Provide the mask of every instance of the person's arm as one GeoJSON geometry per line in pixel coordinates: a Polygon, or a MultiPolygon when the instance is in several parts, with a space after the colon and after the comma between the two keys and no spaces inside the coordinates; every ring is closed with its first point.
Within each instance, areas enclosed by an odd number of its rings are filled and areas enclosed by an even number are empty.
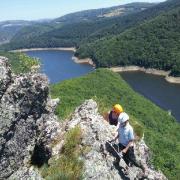
{"type": "Polygon", "coordinates": [[[127,146],[125,146],[127,147],[123,149],[122,152],[125,153],[128,151],[129,147],[131,147],[133,143],[134,140],[130,140],[127,146]]]}
{"type": "Polygon", "coordinates": [[[112,140],[116,141],[117,140],[119,136],[118,132],[117,131],[115,138],[112,140]]]}
{"type": "Polygon", "coordinates": [[[116,133],[113,140],[111,141],[116,141],[119,137],[118,129],[116,129],[116,133]]]}

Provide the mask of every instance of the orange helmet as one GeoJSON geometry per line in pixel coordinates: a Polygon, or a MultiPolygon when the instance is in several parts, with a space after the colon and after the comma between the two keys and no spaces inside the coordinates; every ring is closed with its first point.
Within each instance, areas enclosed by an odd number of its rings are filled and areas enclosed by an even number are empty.
{"type": "Polygon", "coordinates": [[[117,104],[116,103],[113,107],[113,111],[119,114],[124,111],[123,110],[123,109],[121,105],[117,104]]]}

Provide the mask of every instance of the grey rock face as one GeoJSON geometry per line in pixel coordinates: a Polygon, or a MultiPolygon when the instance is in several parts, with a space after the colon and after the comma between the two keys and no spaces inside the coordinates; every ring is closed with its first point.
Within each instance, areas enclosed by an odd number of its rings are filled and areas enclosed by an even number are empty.
{"type": "MultiPolygon", "coordinates": [[[[6,58],[0,57],[0,179],[8,179],[12,180],[16,179],[29,180],[41,180],[42,178],[37,170],[31,164],[41,165],[45,162],[52,156],[59,158],[59,155],[64,144],[64,134],[69,130],[77,125],[81,127],[83,135],[81,146],[83,154],[80,158],[84,160],[85,166],[84,176],[86,180],[91,179],[102,180],[111,179],[115,180],[128,179],[139,179],[142,170],[135,166],[130,167],[129,174],[127,177],[123,172],[124,163],[122,160],[117,164],[113,155],[109,150],[106,142],[114,137],[117,128],[108,124],[98,112],[98,108],[96,102],[92,100],[85,101],[81,106],[77,108],[69,121],[60,124],[54,114],[55,107],[59,101],[58,99],[52,100],[49,96],[48,80],[45,76],[35,73],[16,76],[12,74],[6,58]],[[56,142],[53,146],[53,142],[56,142]]],[[[136,143],[135,150],[136,156],[139,162],[145,166],[147,170],[146,174],[148,179],[162,180],[167,178],[163,174],[152,169],[148,164],[150,156],[149,149],[142,139],[140,142],[136,143]]]]}
{"type": "Polygon", "coordinates": [[[17,171],[8,178],[10,180],[43,180],[43,179],[40,175],[38,171],[32,167],[31,168],[23,167],[19,169],[17,170],[19,171],[17,171]]]}
{"type": "Polygon", "coordinates": [[[11,72],[10,67],[9,67],[7,62],[7,58],[3,57],[0,56],[0,99],[1,99],[3,94],[4,94],[5,91],[8,86],[8,85],[11,81],[11,72]]]}
{"type": "Polygon", "coordinates": [[[53,139],[61,131],[60,124],[56,121],[57,119],[54,113],[54,109],[59,100],[50,100],[49,94],[48,81],[46,77],[40,74],[27,74],[19,76],[12,75],[12,74],[7,62],[7,59],[0,57],[0,125],[0,179],[5,179],[9,177],[16,171],[21,167],[25,166],[31,162],[35,148],[38,152],[38,147],[44,150],[44,159],[48,160],[48,159],[51,154],[50,144],[53,139]]]}
{"type": "MultiPolygon", "coordinates": [[[[111,179],[117,180],[124,179],[132,179],[132,180],[140,178],[140,174],[142,174],[142,170],[135,166],[130,167],[128,176],[125,175],[123,170],[124,164],[123,160],[120,161],[120,165],[116,163],[115,159],[110,152],[107,147],[108,147],[106,142],[114,137],[116,131],[116,127],[110,126],[108,122],[104,120],[102,116],[98,112],[97,104],[92,100],[88,100],[75,110],[71,120],[67,124],[65,128],[70,129],[78,125],[81,127],[83,134],[82,143],[82,147],[87,149],[85,154],[81,157],[85,162],[85,171],[84,175],[85,179],[100,179],[98,180],[111,179]]],[[[136,156],[139,160],[147,169],[146,173],[147,179],[153,179],[162,180],[167,178],[160,172],[157,172],[151,168],[148,164],[150,153],[149,155],[149,150],[143,140],[139,141],[141,142],[136,143],[135,150],[136,156]]]]}

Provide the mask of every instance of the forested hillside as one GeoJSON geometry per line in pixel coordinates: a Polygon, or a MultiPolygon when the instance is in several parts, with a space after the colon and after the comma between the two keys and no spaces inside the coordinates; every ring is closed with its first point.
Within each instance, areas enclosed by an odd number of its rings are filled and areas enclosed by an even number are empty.
{"type": "MultiPolygon", "coordinates": [[[[111,34],[118,33],[129,26],[129,19],[132,19],[133,16],[129,17],[131,14],[135,14],[153,6],[154,8],[154,4],[144,3],[133,3],[131,4],[97,10],[92,10],[79,12],[67,15],[57,19],[49,23],[35,25],[28,27],[24,28],[15,35],[9,44],[4,45],[1,49],[9,50],[10,49],[28,48],[39,47],[58,47],[60,46],[65,47],[74,46],[78,47],[81,44],[82,40],[91,41],[92,37],[88,39],[88,37],[96,32],[98,35],[95,34],[95,39],[100,37],[98,32],[102,30],[102,36],[106,36],[108,34],[103,33],[103,29],[109,28],[112,30],[111,34]],[[110,12],[118,11],[124,11],[118,15],[105,16],[110,12]],[[114,27],[114,26],[118,25],[121,30],[114,31],[114,27]],[[71,18],[71,23],[69,22],[71,18]],[[49,29],[46,28],[49,27],[49,29]]],[[[130,20],[130,25],[133,25],[136,20],[135,18],[134,21],[130,20]]]]}
{"type": "Polygon", "coordinates": [[[135,3],[132,3],[118,6],[110,7],[111,8],[94,9],[77,12],[69,14],[66,15],[56,19],[53,21],[60,23],[64,23],[69,24],[81,22],[93,21],[99,19],[104,19],[108,17],[121,16],[122,16],[133,13],[139,12],[148,8],[156,4],[151,3],[144,3],[139,2],[135,3]]]}
{"type": "Polygon", "coordinates": [[[76,54],[82,58],[87,57],[91,57],[98,67],[120,66],[133,65],[137,65],[143,67],[149,68],[153,68],[165,70],[172,70],[170,75],[176,76],[180,76],[180,22],[180,6],[172,10],[162,14],[155,18],[139,25],[120,34],[111,38],[105,38],[95,42],[85,45],[81,46],[76,54]]]}
{"type": "Polygon", "coordinates": [[[50,47],[70,47],[75,46],[78,50],[76,55],[82,58],[87,57],[91,57],[98,67],[105,67],[121,65],[121,66],[128,65],[136,65],[148,68],[153,68],[167,70],[171,70],[171,75],[176,76],[180,76],[180,57],[179,52],[180,31],[179,14],[180,0],[168,0],[168,1],[155,5],[146,5],[146,3],[132,4],[134,8],[141,9],[141,12],[132,13],[128,12],[125,16],[125,12],[123,16],[103,17],[99,17],[99,13],[102,11],[107,14],[111,9],[86,11],[70,14],[56,20],[50,23],[40,24],[24,28],[18,33],[14,37],[8,44],[1,46],[1,50],[5,50],[25,48],[50,47]],[[144,6],[149,7],[142,10],[144,6]],[[70,23],[70,18],[72,18],[72,23],[70,23]],[[77,21],[74,19],[74,17],[77,17],[77,21]]]}
{"type": "Polygon", "coordinates": [[[34,24],[32,22],[28,21],[19,21],[21,20],[17,21],[15,20],[13,21],[4,21],[0,22],[0,44],[6,43],[10,41],[13,36],[21,29],[26,26],[34,24]]]}
{"type": "Polygon", "coordinates": [[[45,47],[65,47],[74,46],[79,47],[79,45],[94,41],[104,37],[107,37],[119,34],[127,29],[132,27],[156,16],[163,12],[170,10],[180,4],[180,0],[169,0],[169,1],[155,5],[146,3],[133,3],[128,5],[124,5],[129,11],[118,16],[106,17],[99,17],[99,13],[103,12],[102,14],[106,12],[119,9],[119,7],[123,8],[123,6],[120,6],[114,8],[110,8],[98,10],[84,11],[71,14],[57,19],[51,23],[41,24],[37,26],[32,26],[28,28],[24,28],[16,34],[10,43],[0,48],[5,50],[14,49],[24,48],[45,47]],[[52,27],[47,31],[47,26],[52,27]],[[133,11],[129,7],[134,6],[133,11]],[[70,24],[70,18],[73,19],[70,24]]]}

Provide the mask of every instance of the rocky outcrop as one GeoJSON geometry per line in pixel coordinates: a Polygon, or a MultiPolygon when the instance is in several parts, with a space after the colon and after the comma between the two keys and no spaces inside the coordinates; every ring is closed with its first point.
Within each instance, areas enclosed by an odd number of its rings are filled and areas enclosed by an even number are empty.
{"type": "MultiPolygon", "coordinates": [[[[71,120],[67,123],[66,127],[68,130],[78,125],[81,127],[83,134],[82,142],[81,146],[86,149],[86,153],[81,157],[85,163],[85,173],[84,175],[85,179],[97,179],[101,180],[108,179],[141,179],[142,169],[135,166],[130,167],[128,176],[125,175],[123,170],[124,164],[123,160],[120,161],[120,165],[116,163],[116,159],[110,151],[106,142],[114,137],[116,130],[116,126],[110,126],[108,122],[104,120],[102,116],[98,112],[97,104],[92,100],[88,100],[75,110],[71,120]]],[[[140,142],[136,143],[135,149],[135,153],[137,158],[143,166],[146,166],[146,179],[153,179],[162,180],[167,178],[160,172],[155,171],[152,167],[148,165],[150,154],[149,149],[146,145],[142,139],[140,142]]]]}
{"type": "Polygon", "coordinates": [[[9,67],[7,62],[7,58],[3,57],[0,56],[0,98],[1,100],[2,96],[6,90],[6,89],[11,81],[11,72],[10,67],[9,67]]]}
{"type": "Polygon", "coordinates": [[[18,76],[12,74],[6,58],[0,57],[0,179],[6,179],[12,175],[16,171],[21,167],[25,167],[31,164],[36,163],[36,165],[41,164],[48,160],[51,155],[51,151],[50,144],[55,137],[61,132],[60,124],[57,122],[57,118],[54,114],[54,109],[59,100],[52,100],[49,96],[48,79],[44,76],[40,74],[31,74],[31,73],[18,76]]]}
{"type": "MultiPolygon", "coordinates": [[[[142,172],[141,168],[134,166],[130,167],[129,175],[125,175],[123,168],[125,165],[123,160],[120,160],[120,163],[116,161],[112,149],[107,142],[114,137],[116,130],[116,126],[110,126],[98,112],[98,108],[96,102],[92,100],[87,100],[79,107],[75,111],[70,120],[63,123],[59,123],[57,118],[54,114],[55,107],[59,101],[58,99],[52,100],[49,95],[48,80],[43,74],[33,73],[18,75],[13,75],[7,62],[7,59],[0,57],[0,179],[25,179],[40,180],[42,178],[37,169],[32,165],[40,166],[48,162],[49,158],[53,156],[53,160],[59,157],[64,144],[64,134],[71,129],[78,125],[82,131],[82,141],[80,147],[79,147],[83,152],[80,158],[84,161],[84,179],[112,179],[116,180],[127,179],[140,179],[142,172]]],[[[157,172],[148,164],[150,157],[149,149],[146,145],[142,139],[141,141],[136,143],[135,150],[136,156],[138,160],[146,169],[146,179],[153,179],[162,180],[167,178],[160,172],[157,172]]]]}

